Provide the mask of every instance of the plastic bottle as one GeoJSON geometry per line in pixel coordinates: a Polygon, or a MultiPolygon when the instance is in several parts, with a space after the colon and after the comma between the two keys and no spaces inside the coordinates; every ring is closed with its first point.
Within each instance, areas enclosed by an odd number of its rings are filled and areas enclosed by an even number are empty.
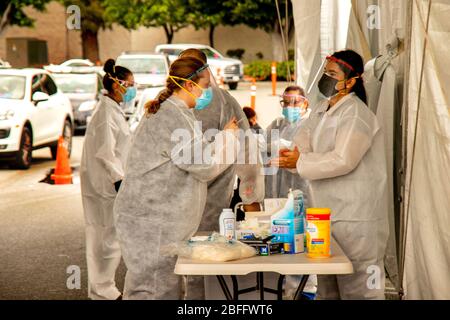
{"type": "Polygon", "coordinates": [[[220,234],[224,236],[228,240],[235,240],[236,218],[234,212],[230,209],[223,209],[219,219],[220,230],[220,234]]]}
{"type": "Polygon", "coordinates": [[[330,222],[331,210],[328,208],[307,208],[306,218],[307,226],[306,230],[307,246],[307,256],[310,258],[329,258],[331,255],[330,249],[331,231],[331,220],[330,222]]]}

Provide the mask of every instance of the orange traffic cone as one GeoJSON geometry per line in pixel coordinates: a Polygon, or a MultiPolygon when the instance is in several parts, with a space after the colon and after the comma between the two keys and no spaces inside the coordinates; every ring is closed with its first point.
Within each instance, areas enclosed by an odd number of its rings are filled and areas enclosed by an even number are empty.
{"type": "Polygon", "coordinates": [[[54,180],[55,184],[72,184],[72,172],[69,161],[68,152],[65,146],[64,138],[61,136],[58,141],[57,157],[56,162],[56,166],[54,174],[51,175],[51,179],[54,180]]]}

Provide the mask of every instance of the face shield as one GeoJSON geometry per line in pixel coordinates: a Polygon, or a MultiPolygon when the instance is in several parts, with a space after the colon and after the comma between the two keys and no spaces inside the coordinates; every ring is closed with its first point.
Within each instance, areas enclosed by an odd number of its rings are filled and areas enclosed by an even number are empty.
{"type": "Polygon", "coordinates": [[[173,76],[169,76],[180,88],[184,90],[196,101],[195,110],[202,110],[208,107],[212,103],[214,99],[217,99],[216,95],[219,95],[220,99],[219,90],[217,84],[213,76],[208,64],[204,64],[204,65],[195,71],[186,76],[185,78],[173,76]],[[200,96],[198,96],[192,92],[188,91],[183,85],[187,81],[191,82],[196,87],[201,90],[200,96]],[[197,78],[196,81],[192,80],[193,78],[197,78]]]}
{"type": "Polygon", "coordinates": [[[307,98],[302,95],[298,94],[287,94],[287,93],[280,96],[280,104],[282,108],[282,114],[288,121],[292,123],[296,122],[301,119],[304,118],[308,111],[309,102],[307,98]]]}
{"type": "Polygon", "coordinates": [[[352,66],[346,62],[340,59],[333,56],[327,56],[323,62],[322,62],[321,66],[317,72],[313,82],[308,90],[308,93],[312,91],[314,86],[317,84],[319,91],[323,96],[327,98],[331,98],[337,95],[342,93],[347,94],[345,84],[346,81],[350,79],[349,76],[355,70],[352,66]],[[334,62],[339,66],[339,70],[332,70],[331,68],[327,68],[327,64],[330,62],[334,62]],[[341,72],[345,73],[343,78],[341,72]]]}

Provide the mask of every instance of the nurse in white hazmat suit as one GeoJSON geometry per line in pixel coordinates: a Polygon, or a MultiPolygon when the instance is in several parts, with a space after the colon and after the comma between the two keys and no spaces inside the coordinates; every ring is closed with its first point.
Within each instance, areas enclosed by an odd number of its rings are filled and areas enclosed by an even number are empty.
{"type": "Polygon", "coordinates": [[[124,260],[128,269],[125,280],[124,299],[179,299],[181,295],[181,277],[174,274],[176,259],[163,253],[165,245],[187,240],[194,235],[200,224],[206,200],[207,182],[218,176],[236,161],[236,150],[239,146],[236,120],[232,119],[222,131],[216,133],[214,143],[209,144],[204,139],[193,112],[194,108],[200,109],[209,104],[211,98],[210,75],[206,65],[200,60],[193,58],[180,58],[172,63],[165,88],[156,99],[146,104],[146,114],[141,120],[137,128],[127,162],[126,174],[114,206],[116,225],[124,260]]]}
{"type": "MultiPolygon", "coordinates": [[[[211,129],[222,130],[231,119],[235,118],[242,132],[249,130],[246,142],[241,148],[244,161],[235,164],[230,167],[220,175],[208,183],[208,192],[206,205],[199,229],[201,231],[219,231],[219,225],[218,221],[223,208],[229,208],[233,193],[233,189],[236,175],[241,179],[241,186],[239,191],[242,201],[246,204],[251,204],[255,202],[262,202],[264,198],[264,177],[261,162],[252,163],[251,158],[258,160],[257,153],[249,155],[254,150],[252,146],[258,143],[251,133],[249,123],[245,114],[242,108],[233,96],[225,90],[212,85],[213,94],[213,98],[207,108],[194,110],[194,114],[198,121],[202,122],[202,131],[205,132],[211,129]]],[[[180,53],[180,57],[194,57],[207,64],[207,57],[201,50],[193,48],[189,48],[180,53]]],[[[215,81],[214,76],[211,81],[215,81]]]]}
{"type": "Polygon", "coordinates": [[[354,274],[333,276],[318,276],[318,299],[384,299],[385,275],[383,260],[388,239],[387,200],[387,181],[386,160],[383,143],[383,134],[375,116],[366,105],[366,95],[361,75],[363,71],[363,59],[351,49],[335,53],[327,58],[324,74],[318,85],[321,93],[328,97],[314,108],[309,118],[303,122],[294,140],[297,147],[294,151],[280,150],[280,158],[272,160],[272,165],[292,169],[296,168],[300,176],[310,181],[311,193],[311,206],[331,208],[332,234],[352,263],[354,270],[354,274]]]}
{"type": "MultiPolygon", "coordinates": [[[[259,161],[257,147],[258,142],[251,133],[248,121],[239,103],[225,90],[212,85],[213,97],[208,107],[201,109],[194,109],[194,114],[197,120],[201,122],[201,128],[204,133],[210,130],[223,130],[227,124],[231,119],[235,118],[242,132],[247,132],[245,143],[241,145],[240,153],[244,161],[232,165],[214,179],[208,182],[207,198],[201,222],[199,227],[199,231],[219,231],[219,217],[222,209],[230,207],[231,201],[233,194],[236,175],[240,178],[241,182],[239,190],[240,197],[245,204],[251,204],[255,202],[262,202],[264,198],[264,177],[262,169],[262,163],[259,161]],[[255,150],[255,154],[251,155],[251,150],[255,150]],[[252,157],[255,159],[252,165],[252,157]]],[[[185,298],[192,300],[201,300],[205,298],[204,284],[203,277],[198,277],[188,276],[188,283],[185,287],[185,298]]],[[[190,48],[180,52],[180,57],[189,57],[196,58],[207,64],[207,57],[203,51],[195,48],[190,48]]],[[[214,138],[212,135],[208,141],[212,142],[214,138]]],[[[211,80],[214,84],[215,79],[211,76],[211,80]]]]}
{"type": "MultiPolygon", "coordinates": [[[[283,117],[275,119],[266,129],[267,137],[267,150],[277,152],[282,148],[293,148],[293,139],[301,123],[308,115],[308,101],[305,96],[304,91],[301,87],[295,86],[288,86],[285,90],[281,98],[280,105],[281,103],[283,117]]],[[[287,198],[290,189],[295,190],[301,190],[304,194],[305,207],[308,207],[308,183],[295,172],[281,168],[271,174],[266,175],[265,180],[265,198],[287,198]]],[[[277,154],[273,155],[269,154],[268,156],[277,156],[277,154]]]]}
{"type": "Polygon", "coordinates": [[[129,129],[121,104],[133,101],[136,93],[133,75],[128,69],[115,65],[114,60],[110,59],[104,65],[105,75],[103,81],[104,87],[108,92],[101,98],[87,127],[84,143],[80,170],[81,190],[86,226],[86,245],[88,280],[88,294],[91,299],[103,299],[114,300],[120,297],[121,295],[115,284],[115,273],[121,258],[121,253],[113,220],[113,205],[124,174],[124,168],[130,141],[129,129]]]}

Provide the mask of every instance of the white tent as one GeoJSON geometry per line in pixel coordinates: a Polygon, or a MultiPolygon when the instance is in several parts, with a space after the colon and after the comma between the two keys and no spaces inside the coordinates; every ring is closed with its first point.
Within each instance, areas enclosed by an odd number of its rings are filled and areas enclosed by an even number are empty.
{"type": "Polygon", "coordinates": [[[350,48],[360,53],[368,63],[364,76],[368,91],[369,105],[376,114],[385,131],[390,179],[389,188],[391,196],[390,216],[391,220],[391,237],[386,259],[388,273],[392,281],[398,285],[401,296],[407,299],[450,299],[450,72],[448,68],[450,64],[450,19],[450,0],[292,0],[296,34],[296,78],[299,85],[309,89],[312,102],[317,101],[316,75],[325,56],[339,49],[350,48]],[[398,257],[398,276],[396,262],[398,257]]]}

